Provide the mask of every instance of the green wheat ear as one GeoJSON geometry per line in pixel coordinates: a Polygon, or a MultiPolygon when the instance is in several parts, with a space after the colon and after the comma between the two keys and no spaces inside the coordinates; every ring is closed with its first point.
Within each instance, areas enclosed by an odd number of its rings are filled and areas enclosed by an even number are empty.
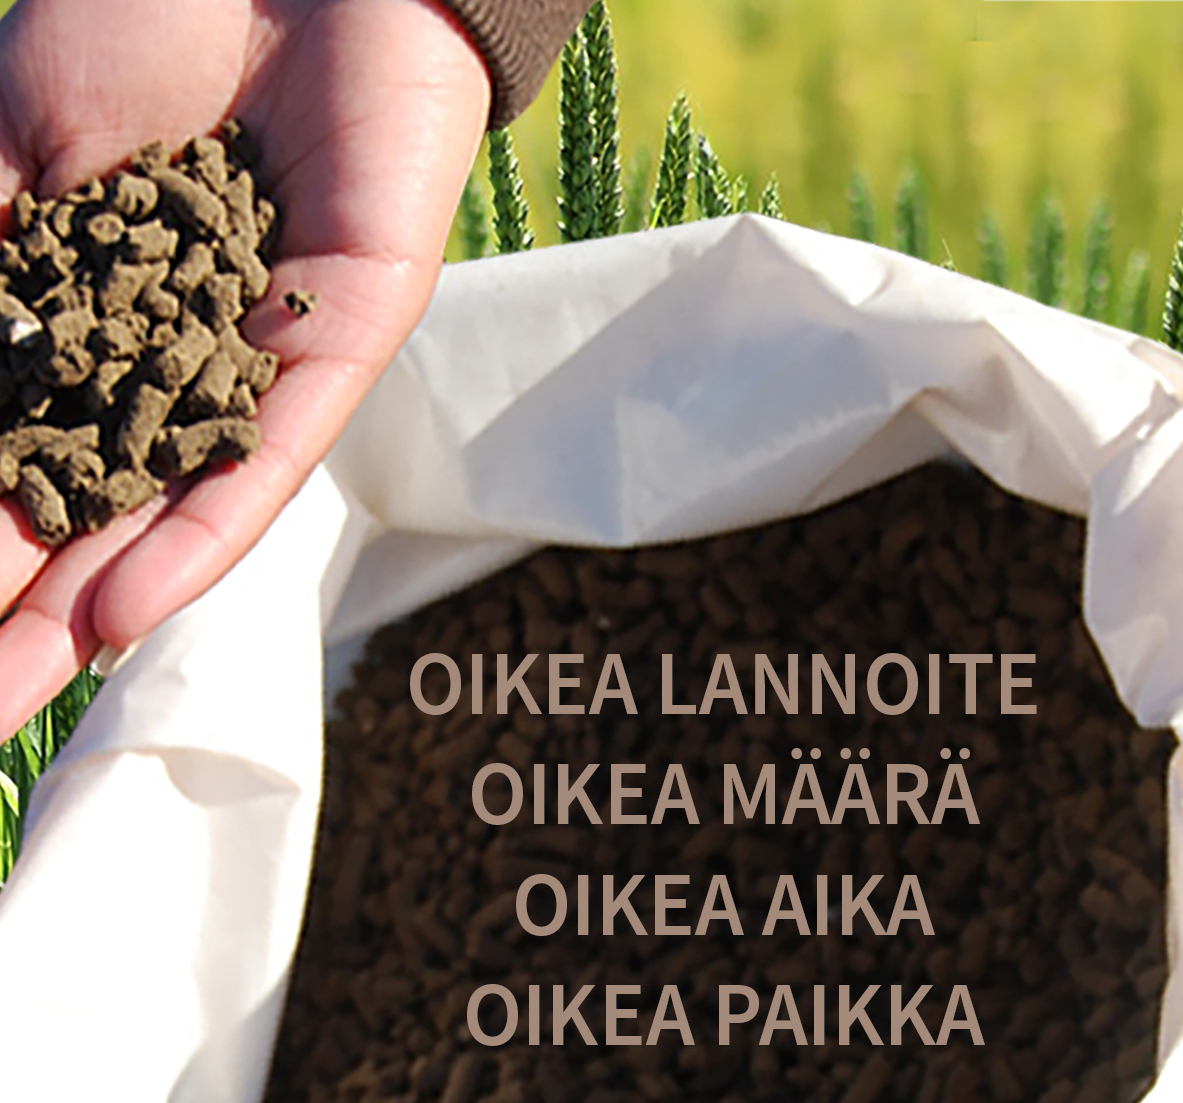
{"type": "Polygon", "coordinates": [[[895,248],[899,251],[924,260],[927,256],[927,212],[923,186],[917,167],[913,164],[905,171],[896,194],[895,207],[895,248]]]}
{"type": "Polygon", "coordinates": [[[643,229],[647,222],[647,192],[651,167],[652,156],[648,146],[641,146],[635,152],[630,162],[624,192],[624,211],[621,232],[630,233],[643,229]]]}
{"type": "Polygon", "coordinates": [[[852,175],[847,195],[850,213],[851,237],[871,243],[875,242],[875,215],[874,202],[865,176],[856,170],[852,175]]]}
{"type": "Polygon", "coordinates": [[[598,0],[589,11],[582,24],[582,33],[587,56],[593,113],[595,171],[598,233],[603,237],[620,233],[625,212],[622,199],[619,116],[619,92],[617,68],[611,22],[607,7],[603,0],[598,0]]]}
{"type": "Polygon", "coordinates": [[[462,255],[465,260],[478,259],[486,255],[489,242],[489,227],[485,203],[476,180],[470,174],[461,196],[458,213],[458,228],[462,255]]]}
{"type": "Polygon", "coordinates": [[[781,199],[778,180],[775,173],[771,173],[765,187],[761,194],[759,202],[759,213],[765,216],[783,220],[784,216],[781,199]]]}
{"type": "Polygon", "coordinates": [[[982,216],[978,236],[981,253],[981,278],[986,282],[1002,287],[1007,287],[1007,257],[1005,244],[997,221],[993,214],[987,212],[982,216]]]}
{"type": "Polygon", "coordinates": [[[676,99],[667,120],[662,154],[658,170],[658,177],[652,204],[652,224],[655,228],[676,225],[685,220],[690,188],[692,147],[691,114],[686,97],[683,92],[676,99]]]}
{"type": "Polygon", "coordinates": [[[1031,222],[1028,245],[1027,294],[1045,305],[1062,306],[1064,301],[1065,263],[1065,229],[1062,212],[1048,191],[1044,191],[1040,199],[1031,222]]]}
{"type": "Polygon", "coordinates": [[[1162,320],[1162,341],[1175,351],[1183,351],[1183,230],[1182,228],[1172,256],[1169,273],[1162,320]]]}
{"type": "Polygon", "coordinates": [[[1135,249],[1130,253],[1125,267],[1117,304],[1116,323],[1119,327],[1136,334],[1145,334],[1149,318],[1150,283],[1149,260],[1147,253],[1140,249],[1135,249]]]}
{"type": "Polygon", "coordinates": [[[598,214],[592,94],[587,54],[581,32],[577,31],[563,48],[560,75],[559,195],[560,233],[562,242],[578,242],[598,236],[598,214]]]}
{"type": "Polygon", "coordinates": [[[731,210],[735,213],[750,211],[750,184],[746,174],[740,173],[733,179],[731,191],[731,210]]]}
{"type": "Polygon", "coordinates": [[[708,219],[726,216],[732,213],[731,205],[730,184],[727,174],[705,135],[701,133],[696,137],[696,158],[695,171],[696,195],[699,217],[708,219]]]}
{"type": "Polygon", "coordinates": [[[1084,257],[1084,284],[1081,313],[1084,317],[1099,320],[1105,317],[1109,303],[1110,275],[1110,242],[1113,220],[1111,209],[1107,201],[1102,197],[1095,206],[1086,233],[1084,257]]]}
{"type": "Polygon", "coordinates": [[[497,252],[503,254],[524,251],[532,248],[534,236],[528,224],[528,206],[524,197],[521,175],[511,135],[507,128],[489,133],[489,176],[493,191],[494,229],[497,240],[497,252]]]}

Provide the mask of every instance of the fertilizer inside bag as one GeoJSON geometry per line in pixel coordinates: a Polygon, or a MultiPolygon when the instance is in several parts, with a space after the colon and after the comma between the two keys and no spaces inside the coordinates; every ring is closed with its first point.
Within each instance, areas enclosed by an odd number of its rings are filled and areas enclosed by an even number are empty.
{"type": "MultiPolygon", "coordinates": [[[[21,1099],[64,1099],[117,1083],[124,1099],[261,1099],[309,868],[319,784],[320,713],[303,705],[319,678],[310,580],[321,578],[321,631],[328,646],[341,646],[548,545],[623,548],[706,537],[814,512],[939,456],[958,452],[1004,490],[1086,519],[1083,616],[1121,699],[1143,727],[1178,726],[1183,707],[1183,580],[1176,568],[1183,537],[1179,358],[1157,346],[888,251],[749,216],[449,268],[428,317],[359,412],[322,471],[253,554],[221,584],[153,636],[110,681],[38,795],[22,861],[0,900],[0,952],[13,962],[0,1019],[0,1058],[21,1099]],[[151,807],[158,832],[133,831],[128,808],[151,807]],[[44,983],[48,959],[69,979],[68,997],[44,983]],[[53,1060],[65,1036],[80,1062],[53,1060]],[[300,687],[290,695],[253,693],[261,685],[300,687]],[[63,937],[61,916],[87,915],[63,937]]],[[[1181,1019],[1178,977],[1168,969],[1159,1010],[1156,1100],[1173,1097],[1181,1019]]],[[[1128,1022],[1099,1030],[1097,1048],[1049,1091],[1103,1092],[1108,1080],[1083,1082],[1084,1073],[1116,1056],[1132,1043],[1128,1022]]],[[[827,1081],[851,1103],[886,1089],[882,1067],[837,1059],[827,1081]]],[[[1132,977],[1107,960],[1134,1017],[1154,1004],[1154,963],[1144,956],[1132,977]],[[1134,1006],[1139,977],[1148,1002],[1134,1006]]],[[[485,1095],[492,1064],[467,1062],[449,1091],[485,1095]]],[[[1177,958],[1174,900],[1183,870],[1165,871],[1167,961],[1177,958]]],[[[1087,858],[1075,871],[1123,904],[1120,886],[1087,858]]],[[[1156,742],[1129,784],[1157,775],[1163,747],[1156,742]]],[[[1177,835],[1179,798],[1172,759],[1167,836],[1177,835]]],[[[1144,1048],[1122,1060],[1135,1088],[1146,1072],[1144,1048]]],[[[362,854],[358,909],[380,867],[362,854]]],[[[1074,754],[1047,776],[1081,782],[1074,754]]],[[[328,1012],[354,998],[331,985],[321,993],[328,1012]]],[[[361,1072],[347,1099],[377,1092],[361,1072]]],[[[1092,1041],[1073,1034],[1056,1060],[1092,1041]]]]}
{"type": "MultiPolygon", "coordinates": [[[[310,908],[268,1099],[322,1101],[444,1099],[452,1103],[631,1103],[644,1100],[977,1101],[1134,1101],[1153,1077],[1158,1003],[1164,976],[1164,772],[1174,740],[1169,731],[1139,731],[1119,702],[1079,618],[1082,523],[997,492],[979,474],[941,464],[909,474],[814,515],[703,541],[635,552],[548,551],[378,633],[328,732],[328,782],[310,908]],[[929,653],[1029,655],[1034,714],[1003,715],[998,680],[980,673],[973,715],[965,715],[960,680],[946,667],[939,716],[923,708],[882,716],[864,696],[849,716],[829,697],[820,715],[809,712],[808,652],[822,653],[836,672],[849,652],[861,671],[893,649],[926,664],[929,653]],[[582,656],[566,673],[589,672],[564,698],[587,709],[606,657],[619,654],[639,710],[634,717],[617,701],[597,715],[536,715],[519,697],[507,713],[424,715],[410,698],[408,674],[421,654],[448,653],[467,671],[473,654],[539,655],[524,683],[537,703],[548,701],[547,652],[582,656]],[[630,814],[651,815],[670,762],[684,771],[699,823],[670,808],[659,826],[594,824],[574,806],[567,826],[534,824],[532,763],[553,771],[565,762],[575,776],[600,763],[585,791],[608,820],[607,762],[632,763],[630,814]],[[547,937],[525,933],[515,915],[517,886],[531,875],[557,877],[573,902],[579,875],[624,886],[635,873],[650,875],[631,896],[643,934],[620,916],[611,937],[602,937],[594,890],[590,938],[572,920],[547,937]],[[596,1045],[569,1028],[562,1046],[552,1045],[550,1017],[532,1047],[524,1014],[513,1039],[493,1049],[474,1042],[466,1017],[471,993],[489,982],[507,985],[525,1008],[532,983],[544,993],[595,986],[579,1006],[596,1045]],[[930,777],[929,816],[949,758],[964,768],[976,807],[922,826],[902,809],[898,824],[882,823],[885,762],[917,763],[930,777]],[[789,826],[779,816],[801,760],[814,765],[832,811],[851,762],[864,769],[879,809],[849,808],[837,825],[804,808],[789,826]],[[605,1045],[605,984],[634,986],[627,1005],[640,1013],[623,1033],[647,1037],[665,986],[678,985],[692,1047],[675,1031],[641,1047],[605,1045]],[[510,825],[486,827],[471,810],[472,776],[489,761],[510,763],[526,780],[526,802],[510,825]],[[662,715],[661,655],[677,658],[680,700],[704,701],[717,653],[732,657],[745,712],[728,696],[703,715],[662,715]],[[769,688],[763,716],[752,711],[756,655],[783,656],[806,652],[800,711],[789,717],[769,688]],[[746,790],[771,762],[779,783],[772,824],[763,805],[724,823],[719,781],[728,762],[744,773],[746,790]],[[860,912],[847,935],[837,916],[820,931],[817,899],[852,874],[856,892],[873,877],[873,920],[860,912]],[[761,1013],[718,1045],[718,986],[745,985],[760,995],[761,1013]],[[673,936],[653,932],[653,873],[685,877],[673,936]],[[740,932],[718,919],[699,937],[690,933],[718,875],[734,894],[740,932]],[[905,877],[915,877],[931,921],[883,932],[905,877]],[[891,986],[922,996],[920,1026],[892,1035],[891,986]],[[966,985],[978,1030],[941,1031],[954,985],[966,985]],[[801,913],[761,930],[785,873],[799,886],[801,913]],[[842,1032],[841,984],[868,997],[865,1020],[842,1032]],[[776,992],[795,994],[796,1026],[782,1006],[779,1031],[761,1030],[776,992]]],[[[903,701],[908,690],[899,666],[879,683],[884,700],[903,701]]],[[[480,1023],[489,1036],[506,1028],[504,1007],[489,1000],[480,1023]]],[[[438,667],[423,688],[427,700],[444,700],[449,682],[438,667]]],[[[500,810],[509,800],[504,784],[487,799],[500,810]]]]}

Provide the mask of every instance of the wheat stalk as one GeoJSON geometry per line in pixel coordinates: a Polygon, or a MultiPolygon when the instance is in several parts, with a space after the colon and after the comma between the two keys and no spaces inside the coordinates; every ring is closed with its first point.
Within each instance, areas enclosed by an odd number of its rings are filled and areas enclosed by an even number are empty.
{"type": "Polygon", "coordinates": [[[1108,202],[1103,198],[1095,204],[1086,232],[1084,255],[1084,286],[1080,313],[1086,318],[1101,319],[1105,316],[1109,304],[1110,274],[1110,242],[1113,219],[1108,202]]]}
{"type": "Polygon", "coordinates": [[[591,82],[587,54],[582,33],[578,30],[564,46],[560,69],[559,154],[559,226],[561,241],[569,243],[590,239],[598,234],[598,206],[591,82]]]}
{"type": "Polygon", "coordinates": [[[726,216],[732,213],[730,184],[727,174],[705,135],[700,132],[696,138],[696,159],[694,176],[696,187],[696,197],[699,217],[708,219],[726,216]]]}
{"type": "Polygon", "coordinates": [[[528,206],[524,197],[522,180],[512,138],[508,128],[489,133],[489,177],[493,192],[494,222],[498,253],[503,254],[524,251],[532,248],[534,236],[528,225],[528,206]]]}
{"type": "Polygon", "coordinates": [[[1062,212],[1049,192],[1045,190],[1038,203],[1031,222],[1028,243],[1027,293],[1032,298],[1047,305],[1062,306],[1064,300],[1065,230],[1062,212]]]}
{"type": "Polygon", "coordinates": [[[1001,287],[1007,287],[1007,257],[1005,243],[996,219],[992,214],[987,213],[982,216],[979,228],[978,238],[981,252],[981,278],[985,281],[1001,287]]]}
{"type": "Polygon", "coordinates": [[[897,191],[895,206],[896,226],[896,250],[923,259],[927,257],[927,211],[919,172],[914,163],[905,171],[897,191]]]}
{"type": "Polygon", "coordinates": [[[1183,230],[1182,228],[1172,255],[1162,319],[1162,340],[1171,348],[1177,351],[1183,351],[1183,230]]]}
{"type": "Polygon", "coordinates": [[[784,216],[781,199],[778,180],[776,174],[772,172],[761,194],[758,207],[759,213],[765,216],[783,220],[784,216]]]}
{"type": "Polygon", "coordinates": [[[459,238],[463,257],[467,260],[478,259],[486,255],[489,243],[489,227],[485,203],[476,180],[470,174],[462,193],[457,213],[459,238]]]}
{"type": "Polygon", "coordinates": [[[750,184],[746,174],[738,173],[732,182],[730,202],[732,213],[746,212],[750,210],[750,184]]]}
{"type": "Polygon", "coordinates": [[[875,229],[875,215],[874,202],[865,176],[856,170],[852,175],[847,195],[850,213],[851,236],[856,239],[872,243],[876,240],[875,229]]]}
{"type": "Polygon", "coordinates": [[[664,227],[682,223],[685,219],[690,187],[692,147],[691,115],[686,97],[683,92],[676,99],[667,118],[662,154],[659,166],[657,183],[652,204],[652,226],[664,227]]]}
{"type": "Polygon", "coordinates": [[[603,0],[599,0],[590,9],[582,24],[582,35],[586,51],[592,103],[593,149],[597,215],[597,231],[600,236],[610,236],[620,232],[624,215],[621,178],[618,75],[610,16],[603,0]]]}

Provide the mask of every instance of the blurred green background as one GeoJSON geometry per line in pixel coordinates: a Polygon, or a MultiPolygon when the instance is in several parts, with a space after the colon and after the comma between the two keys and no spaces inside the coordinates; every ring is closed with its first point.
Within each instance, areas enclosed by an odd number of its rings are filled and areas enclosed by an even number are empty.
{"type": "MultiPolygon", "coordinates": [[[[1139,2],[994,2],[963,0],[609,0],[619,55],[624,163],[644,144],[658,158],[665,116],[678,90],[688,91],[697,128],[706,131],[728,171],[748,174],[757,195],[770,169],[780,178],[786,218],[848,232],[847,188],[852,168],[867,174],[878,207],[879,241],[891,244],[891,202],[905,164],[915,158],[927,186],[930,208],[930,257],[944,259],[943,238],[960,270],[978,274],[977,220],[985,209],[999,217],[1011,258],[1011,286],[1020,287],[1028,224],[1040,192],[1047,186],[1063,207],[1068,229],[1068,304],[1078,299],[1085,222],[1096,199],[1107,195],[1115,211],[1113,252],[1115,279],[1134,245],[1151,252],[1152,305],[1160,302],[1183,199],[1183,4],[1139,2]]],[[[556,79],[553,73],[540,98],[513,127],[539,245],[556,242],[556,79]]]]}

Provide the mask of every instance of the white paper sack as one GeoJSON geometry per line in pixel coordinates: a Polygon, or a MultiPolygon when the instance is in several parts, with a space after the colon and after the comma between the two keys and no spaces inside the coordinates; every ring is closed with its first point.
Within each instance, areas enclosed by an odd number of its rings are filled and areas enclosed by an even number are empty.
{"type": "MultiPolygon", "coordinates": [[[[254,552],[212,592],[160,628],[110,681],[37,791],[23,857],[0,899],[0,1066],[4,1096],[32,1103],[84,1098],[132,1103],[254,1103],[262,1093],[306,886],[321,777],[321,636],[345,655],[359,636],[546,543],[615,546],[698,537],[814,509],[946,452],[960,452],[1008,490],[1089,517],[1085,616],[1125,700],[1142,724],[1183,724],[1183,405],[1183,361],[1162,347],[886,250],[751,216],[449,267],[425,322],[364,404],[327,462],[254,552]]],[[[1183,1092],[1183,1059],[1171,1056],[1183,1029],[1183,980],[1171,974],[1163,1009],[1157,1103],[1183,1092]]],[[[1171,961],[1178,961],[1183,779],[1177,754],[1171,764],[1171,961]]]]}

